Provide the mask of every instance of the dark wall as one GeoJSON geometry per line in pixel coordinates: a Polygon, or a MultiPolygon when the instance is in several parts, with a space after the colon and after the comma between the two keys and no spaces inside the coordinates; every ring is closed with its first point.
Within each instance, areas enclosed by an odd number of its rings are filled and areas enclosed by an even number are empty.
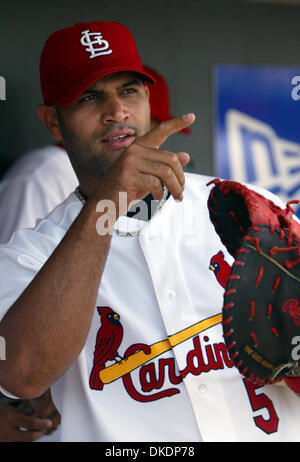
{"type": "Polygon", "coordinates": [[[196,113],[197,119],[190,136],[176,135],[169,139],[166,146],[171,149],[190,152],[192,160],[187,170],[207,174],[213,174],[213,147],[212,134],[213,94],[212,90],[213,68],[215,64],[224,63],[283,65],[300,65],[300,8],[296,6],[277,6],[224,1],[178,0],[129,0],[123,1],[75,0],[29,1],[25,2],[2,0],[0,11],[0,74],[6,81],[6,101],[0,101],[0,133],[1,141],[0,176],[20,156],[26,151],[52,141],[36,114],[36,106],[41,103],[38,66],[41,49],[47,36],[55,30],[77,22],[99,19],[120,21],[130,29],[136,39],[143,61],[159,69],[169,81],[173,115],[192,111],[196,113]]]}

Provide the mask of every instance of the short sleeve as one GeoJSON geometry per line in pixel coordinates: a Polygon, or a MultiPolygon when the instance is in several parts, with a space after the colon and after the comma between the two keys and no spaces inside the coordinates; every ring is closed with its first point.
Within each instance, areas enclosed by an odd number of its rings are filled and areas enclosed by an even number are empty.
{"type": "Polygon", "coordinates": [[[30,283],[41,268],[47,259],[47,255],[43,254],[35,248],[29,237],[31,230],[25,230],[16,232],[8,245],[0,245],[0,321],[7,311],[30,283]],[[25,244],[23,249],[21,243],[25,244]]]}

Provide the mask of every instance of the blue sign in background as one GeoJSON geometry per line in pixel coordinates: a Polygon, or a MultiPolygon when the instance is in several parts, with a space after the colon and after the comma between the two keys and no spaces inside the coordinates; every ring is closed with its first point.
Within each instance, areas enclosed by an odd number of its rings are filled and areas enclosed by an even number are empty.
{"type": "Polygon", "coordinates": [[[222,178],[251,183],[266,188],[279,195],[284,202],[291,199],[300,199],[300,68],[272,67],[229,65],[220,65],[215,68],[215,133],[214,174],[222,178]]]}

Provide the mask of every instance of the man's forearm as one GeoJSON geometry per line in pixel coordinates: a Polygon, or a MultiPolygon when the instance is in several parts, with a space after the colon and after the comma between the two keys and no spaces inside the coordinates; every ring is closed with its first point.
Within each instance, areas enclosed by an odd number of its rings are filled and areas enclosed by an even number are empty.
{"type": "Polygon", "coordinates": [[[6,339],[6,360],[0,363],[0,383],[4,388],[17,396],[27,398],[39,396],[69,367],[76,358],[84,345],[90,325],[99,286],[111,240],[111,235],[99,236],[96,230],[96,220],[100,217],[96,212],[95,201],[86,205],[61,242],[32,282],[5,315],[0,325],[0,335],[6,339]]]}

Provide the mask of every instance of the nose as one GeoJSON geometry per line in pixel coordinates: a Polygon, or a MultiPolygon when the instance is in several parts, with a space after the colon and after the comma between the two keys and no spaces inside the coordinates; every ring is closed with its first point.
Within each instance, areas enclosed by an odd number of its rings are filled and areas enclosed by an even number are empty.
{"type": "Polygon", "coordinates": [[[102,121],[104,124],[119,123],[124,121],[128,119],[129,114],[125,104],[118,96],[109,96],[104,103],[102,113],[102,121]]]}

